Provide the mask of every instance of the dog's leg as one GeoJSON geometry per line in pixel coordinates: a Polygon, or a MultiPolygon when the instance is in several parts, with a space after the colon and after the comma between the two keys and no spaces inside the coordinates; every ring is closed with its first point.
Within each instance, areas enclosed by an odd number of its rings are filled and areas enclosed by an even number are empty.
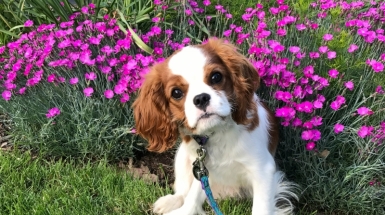
{"type": "Polygon", "coordinates": [[[259,170],[255,169],[251,172],[252,182],[253,194],[253,198],[252,215],[273,215],[275,210],[275,197],[277,185],[274,181],[275,166],[272,164],[267,164],[264,168],[259,170]]]}
{"type": "Polygon", "coordinates": [[[179,208],[183,205],[185,197],[186,197],[190,189],[192,182],[194,178],[192,172],[192,162],[189,157],[188,150],[187,152],[186,144],[183,142],[180,146],[176,154],[175,161],[175,177],[174,188],[175,194],[172,195],[170,194],[162,197],[157,200],[154,205],[154,212],[162,214],[162,213],[166,213],[179,208]]]}
{"type": "Polygon", "coordinates": [[[192,183],[189,191],[185,199],[184,198],[184,202],[183,206],[177,209],[165,214],[166,215],[204,215],[206,214],[202,208],[202,204],[204,203],[206,196],[202,188],[200,181],[194,179],[192,183]]]}

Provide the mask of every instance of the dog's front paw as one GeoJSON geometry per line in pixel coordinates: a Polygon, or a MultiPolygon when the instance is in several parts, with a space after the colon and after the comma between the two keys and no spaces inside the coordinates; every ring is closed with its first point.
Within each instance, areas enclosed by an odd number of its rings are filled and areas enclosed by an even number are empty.
{"type": "Polygon", "coordinates": [[[205,211],[201,208],[203,207],[192,207],[194,208],[182,206],[181,208],[174,210],[168,213],[163,214],[166,215],[206,215],[205,211]]]}
{"type": "Polygon", "coordinates": [[[154,203],[154,207],[153,212],[159,214],[164,214],[168,212],[172,211],[179,208],[183,205],[183,196],[179,195],[167,195],[160,198],[154,203]]]}

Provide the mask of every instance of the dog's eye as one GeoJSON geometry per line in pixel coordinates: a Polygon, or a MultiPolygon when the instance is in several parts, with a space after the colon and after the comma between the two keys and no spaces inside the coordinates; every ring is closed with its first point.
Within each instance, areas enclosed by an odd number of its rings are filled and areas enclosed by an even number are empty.
{"type": "Polygon", "coordinates": [[[171,93],[171,95],[174,99],[178,100],[182,98],[183,97],[183,93],[180,89],[176,88],[174,88],[171,93]]]}
{"type": "Polygon", "coordinates": [[[213,72],[210,78],[211,84],[217,84],[221,82],[222,80],[222,74],[218,72],[213,72]]]}

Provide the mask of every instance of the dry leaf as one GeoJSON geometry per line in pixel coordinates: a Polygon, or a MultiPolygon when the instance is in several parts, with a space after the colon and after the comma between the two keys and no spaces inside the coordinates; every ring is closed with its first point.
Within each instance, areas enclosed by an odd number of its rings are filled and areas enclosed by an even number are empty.
{"type": "Polygon", "coordinates": [[[1,144],[0,147],[3,148],[7,146],[8,144],[8,142],[5,142],[1,144]]]}
{"type": "Polygon", "coordinates": [[[319,152],[319,156],[323,158],[327,158],[329,156],[330,152],[331,151],[324,149],[326,150],[323,150],[320,154],[319,152]]]}

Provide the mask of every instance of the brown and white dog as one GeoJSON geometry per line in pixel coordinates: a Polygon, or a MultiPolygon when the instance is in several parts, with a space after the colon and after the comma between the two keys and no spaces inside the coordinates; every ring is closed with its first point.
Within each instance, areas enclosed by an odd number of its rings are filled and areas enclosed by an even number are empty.
{"type": "Polygon", "coordinates": [[[207,153],[205,164],[209,172],[209,181],[215,198],[243,196],[247,195],[253,197],[252,215],[291,214],[293,206],[288,199],[297,197],[291,190],[290,183],[283,181],[283,173],[276,170],[274,156],[278,142],[278,128],[273,114],[260,101],[255,92],[259,86],[260,78],[253,65],[230,44],[218,39],[209,39],[206,44],[185,47],[172,55],[161,63],[154,65],[146,77],[137,99],[133,105],[137,132],[149,142],[148,150],[162,152],[172,147],[180,136],[182,141],[177,152],[175,160],[175,179],[174,188],[175,194],[162,197],[154,203],[154,213],[173,215],[184,215],[205,214],[202,207],[206,197],[199,181],[194,178],[192,171],[192,164],[196,159],[199,146],[191,135],[205,135],[210,136],[208,142],[205,146],[207,153]],[[279,200],[285,200],[286,204],[276,205],[279,200]]]}

